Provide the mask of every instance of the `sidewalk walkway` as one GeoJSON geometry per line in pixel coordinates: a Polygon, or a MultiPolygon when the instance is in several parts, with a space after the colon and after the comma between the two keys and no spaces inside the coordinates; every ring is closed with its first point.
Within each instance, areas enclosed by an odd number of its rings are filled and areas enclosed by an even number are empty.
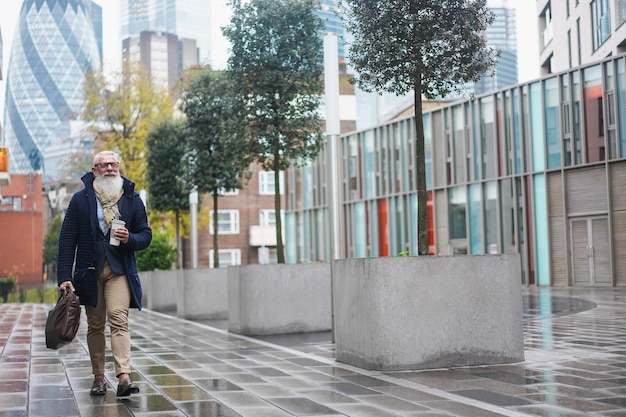
{"type": "Polygon", "coordinates": [[[626,416],[626,288],[586,289],[524,289],[525,361],[517,364],[422,371],[390,372],[372,372],[335,362],[333,356],[334,345],[327,340],[313,340],[305,335],[262,340],[230,334],[224,330],[145,310],[131,312],[133,380],[141,389],[141,393],[124,400],[115,399],[116,384],[111,358],[107,358],[109,391],[105,397],[89,397],[92,377],[86,345],[86,319],[81,325],[77,340],[58,351],[46,349],[44,337],[45,318],[50,305],[0,304],[0,417],[81,416],[89,417],[128,416],[178,417],[183,416],[221,417],[351,416],[356,417],[420,416],[424,417],[447,416],[481,417],[500,416],[626,416]]]}

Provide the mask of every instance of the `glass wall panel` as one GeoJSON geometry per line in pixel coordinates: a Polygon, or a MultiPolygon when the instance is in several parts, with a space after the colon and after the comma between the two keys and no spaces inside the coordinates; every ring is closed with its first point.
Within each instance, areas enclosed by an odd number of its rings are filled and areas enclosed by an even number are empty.
{"type": "Polygon", "coordinates": [[[603,102],[603,96],[601,66],[598,65],[585,69],[583,73],[584,93],[584,113],[586,140],[586,150],[587,162],[597,162],[605,160],[604,127],[603,102]]]}
{"type": "Polygon", "coordinates": [[[374,131],[370,130],[363,133],[364,159],[363,175],[365,196],[367,198],[372,198],[376,197],[376,152],[375,148],[374,131]]]}
{"type": "Polygon", "coordinates": [[[485,200],[484,209],[485,211],[484,216],[486,247],[486,253],[500,253],[498,241],[498,206],[497,202],[498,200],[497,196],[498,192],[496,182],[484,183],[484,202],[485,200]]]}
{"type": "Polygon", "coordinates": [[[287,263],[297,263],[297,240],[296,217],[296,213],[285,213],[285,259],[287,263]]]}
{"type": "Polygon", "coordinates": [[[573,128],[572,135],[573,133],[574,148],[573,150],[574,164],[578,165],[583,163],[582,144],[582,139],[581,134],[582,130],[581,125],[582,116],[581,111],[581,95],[580,72],[575,70],[572,74],[572,90],[573,110],[572,114],[573,128]]]}
{"type": "Polygon", "coordinates": [[[372,200],[369,204],[368,216],[367,216],[369,228],[369,236],[371,236],[370,243],[371,247],[370,252],[367,256],[380,256],[379,252],[378,243],[378,220],[376,215],[377,211],[377,205],[376,201],[372,200]]]}
{"type": "Polygon", "coordinates": [[[482,211],[482,191],[481,184],[473,184],[469,186],[470,197],[469,208],[470,246],[470,250],[471,254],[484,254],[483,236],[482,217],[481,215],[482,211]]]}
{"type": "Polygon", "coordinates": [[[449,206],[448,210],[449,214],[449,227],[450,239],[465,239],[467,236],[466,213],[467,196],[465,187],[456,187],[448,189],[448,196],[449,206]]]}
{"type": "Polygon", "coordinates": [[[544,174],[533,176],[533,191],[534,213],[533,218],[535,222],[535,257],[537,263],[536,267],[537,275],[537,285],[550,285],[551,281],[550,276],[549,259],[549,255],[548,212],[546,193],[546,183],[544,174]]]}
{"type": "Polygon", "coordinates": [[[494,105],[493,96],[483,97],[480,101],[481,129],[481,144],[480,142],[482,159],[482,178],[495,178],[497,170],[497,160],[495,140],[494,105]]]}
{"type": "Polygon", "coordinates": [[[463,105],[454,106],[453,113],[453,137],[452,142],[453,150],[451,153],[454,159],[453,164],[454,170],[453,183],[457,184],[466,182],[464,165],[465,161],[464,137],[465,125],[463,114],[463,105]]]}
{"type": "Polygon", "coordinates": [[[360,170],[361,162],[359,156],[359,144],[357,136],[351,136],[348,141],[349,152],[348,159],[348,186],[349,192],[347,201],[352,201],[362,197],[361,183],[363,174],[360,170]]]}
{"type": "Polygon", "coordinates": [[[615,78],[614,74],[615,70],[614,66],[615,62],[613,61],[605,62],[604,69],[605,79],[604,84],[605,104],[604,108],[605,115],[606,145],[608,148],[608,158],[613,159],[618,158],[618,150],[616,124],[616,115],[615,78]]]}
{"type": "Polygon", "coordinates": [[[411,248],[410,255],[415,256],[419,254],[418,249],[418,239],[417,216],[417,204],[418,200],[417,198],[417,194],[413,193],[410,196],[410,217],[409,222],[410,232],[411,248]]]}
{"type": "Polygon", "coordinates": [[[426,114],[423,118],[424,130],[425,152],[425,167],[426,185],[427,189],[432,189],[433,185],[432,170],[433,170],[432,161],[432,122],[431,114],[426,114]]]}
{"type": "Polygon", "coordinates": [[[405,243],[404,228],[405,219],[404,210],[404,202],[402,196],[397,196],[395,199],[395,214],[394,218],[395,228],[395,245],[394,252],[391,252],[396,254],[401,251],[405,250],[404,241],[405,243]]]}
{"type": "Polygon", "coordinates": [[[565,74],[560,77],[561,83],[561,115],[562,119],[563,163],[566,167],[572,165],[572,134],[571,101],[571,94],[569,78],[570,74],[565,74]]]}
{"type": "Polygon", "coordinates": [[[536,82],[530,85],[530,111],[531,133],[532,155],[532,166],[534,171],[543,171],[545,168],[544,135],[542,111],[541,86],[541,82],[536,82]]]}
{"type": "Polygon", "coordinates": [[[472,109],[472,124],[474,128],[473,130],[472,153],[474,156],[474,180],[480,180],[481,176],[480,172],[481,158],[479,157],[480,153],[481,127],[480,120],[477,113],[478,111],[478,104],[476,100],[472,100],[470,105],[472,109]]]}
{"type": "Polygon", "coordinates": [[[513,138],[514,146],[513,148],[515,164],[515,173],[518,174],[522,173],[522,133],[522,125],[521,120],[522,116],[520,108],[520,102],[519,89],[515,88],[513,91],[512,103],[513,123],[513,138]]]}
{"type": "Polygon", "coordinates": [[[501,224],[503,253],[507,253],[511,254],[517,252],[515,238],[515,197],[511,179],[507,178],[502,180],[500,184],[501,208],[501,224]]]}
{"type": "MultiPolygon", "coordinates": [[[[620,145],[620,157],[626,157],[626,84],[625,58],[620,58],[617,62],[616,90],[618,102],[618,121],[620,136],[619,147],[620,145]]],[[[621,3],[626,5],[626,0],[621,3]]]]}
{"type": "Polygon", "coordinates": [[[309,262],[312,261],[311,257],[312,253],[311,252],[311,242],[307,237],[313,236],[311,231],[312,227],[311,222],[312,214],[311,210],[302,212],[303,222],[303,231],[302,244],[303,256],[302,260],[305,262],[309,262]]]}
{"type": "Polygon", "coordinates": [[[326,209],[317,209],[314,214],[316,218],[316,226],[317,230],[316,235],[316,249],[317,259],[324,261],[324,260],[328,260],[331,258],[330,249],[330,242],[328,238],[328,230],[329,228],[326,213],[326,209]]]}
{"type": "Polygon", "coordinates": [[[354,256],[357,258],[362,258],[367,256],[367,225],[365,209],[365,203],[359,202],[354,204],[354,222],[353,226],[354,234],[354,256]]]}
{"type": "Polygon", "coordinates": [[[558,78],[554,77],[544,81],[544,97],[546,142],[548,169],[559,168],[561,165],[560,134],[559,127],[559,88],[558,78]]]}
{"type": "Polygon", "coordinates": [[[302,177],[303,197],[303,208],[311,208],[312,206],[313,187],[312,176],[312,170],[310,165],[302,167],[302,171],[303,179],[302,177]]]}

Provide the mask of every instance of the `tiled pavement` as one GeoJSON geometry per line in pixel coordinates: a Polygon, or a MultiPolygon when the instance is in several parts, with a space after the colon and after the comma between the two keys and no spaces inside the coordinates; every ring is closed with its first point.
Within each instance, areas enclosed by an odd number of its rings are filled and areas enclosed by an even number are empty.
{"type": "Polygon", "coordinates": [[[328,334],[269,337],[262,340],[230,334],[224,330],[150,311],[131,311],[133,380],[141,387],[141,393],[124,400],[115,399],[116,384],[111,358],[107,358],[109,391],[105,397],[89,397],[92,378],[86,344],[86,327],[84,320],[76,341],[58,351],[45,349],[44,324],[49,305],[0,304],[0,417],[45,416],[160,416],[246,417],[319,416],[385,417],[390,416],[550,416],[626,416],[626,288],[578,289],[546,289],[524,288],[525,361],[517,364],[401,372],[372,372],[335,362],[328,334]]]}

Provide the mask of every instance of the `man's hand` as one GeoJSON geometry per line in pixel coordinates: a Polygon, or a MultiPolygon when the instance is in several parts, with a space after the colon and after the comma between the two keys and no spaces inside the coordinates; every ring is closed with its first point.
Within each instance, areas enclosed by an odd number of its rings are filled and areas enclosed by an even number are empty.
{"type": "Polygon", "coordinates": [[[115,238],[119,240],[123,243],[125,244],[128,242],[129,238],[129,230],[122,226],[115,230],[114,235],[115,238]]]}
{"type": "Polygon", "coordinates": [[[75,289],[72,282],[68,280],[63,282],[59,285],[59,289],[62,291],[68,291],[75,292],[75,289]]]}

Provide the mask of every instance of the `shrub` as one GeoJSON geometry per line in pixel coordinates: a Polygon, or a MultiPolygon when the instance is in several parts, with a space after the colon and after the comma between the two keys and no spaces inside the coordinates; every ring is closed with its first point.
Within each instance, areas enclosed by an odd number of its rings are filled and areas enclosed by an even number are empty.
{"type": "Polygon", "coordinates": [[[139,271],[168,270],[171,269],[173,264],[176,259],[176,250],[174,246],[170,241],[168,233],[158,232],[153,235],[152,242],[148,248],[137,253],[137,261],[139,271]]]}

